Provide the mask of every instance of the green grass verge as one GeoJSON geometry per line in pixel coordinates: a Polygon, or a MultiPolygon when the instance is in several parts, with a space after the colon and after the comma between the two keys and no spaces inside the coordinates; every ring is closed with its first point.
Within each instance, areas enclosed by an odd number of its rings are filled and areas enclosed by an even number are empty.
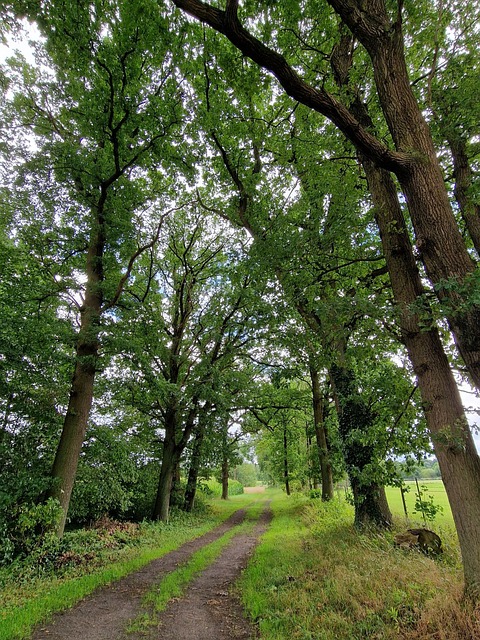
{"type": "Polygon", "coordinates": [[[261,640],[356,640],[371,638],[386,640],[417,640],[428,637],[455,639],[476,637],[467,634],[472,619],[458,604],[462,588],[462,576],[455,540],[448,546],[443,558],[435,561],[415,551],[404,551],[393,547],[394,532],[361,534],[353,528],[353,509],[343,501],[335,500],[327,504],[297,496],[274,494],[272,504],[274,518],[238,585],[248,614],[258,625],[261,640]]]}
{"type": "Polygon", "coordinates": [[[179,522],[172,521],[167,525],[161,523],[145,525],[133,547],[127,546],[108,556],[100,559],[95,558],[88,564],[75,567],[59,576],[49,572],[32,576],[26,572],[18,571],[9,573],[9,568],[4,568],[1,573],[0,606],[0,640],[16,640],[28,637],[35,625],[48,621],[54,613],[71,607],[80,600],[98,588],[111,583],[139,569],[151,561],[177,548],[182,544],[209,531],[226,519],[235,511],[251,503],[251,496],[236,496],[230,501],[214,501],[213,510],[203,515],[192,518],[185,517],[179,522]]]}

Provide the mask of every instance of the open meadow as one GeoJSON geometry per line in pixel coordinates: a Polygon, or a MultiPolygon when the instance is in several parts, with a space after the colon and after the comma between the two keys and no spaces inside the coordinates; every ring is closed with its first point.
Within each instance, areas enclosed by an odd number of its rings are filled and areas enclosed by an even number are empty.
{"type": "Polygon", "coordinates": [[[405,513],[400,488],[394,487],[386,487],[387,500],[393,515],[400,518],[403,518],[406,524],[416,524],[424,526],[427,524],[427,528],[434,528],[436,524],[441,526],[446,525],[453,525],[453,519],[450,507],[443,483],[441,479],[435,480],[424,480],[419,480],[419,486],[422,493],[422,501],[429,503],[432,501],[434,506],[440,507],[440,510],[436,513],[433,521],[429,524],[424,521],[421,511],[415,509],[415,503],[418,496],[417,491],[417,487],[415,481],[406,481],[405,484],[407,490],[404,494],[408,517],[408,522],[405,518],[405,513]]]}

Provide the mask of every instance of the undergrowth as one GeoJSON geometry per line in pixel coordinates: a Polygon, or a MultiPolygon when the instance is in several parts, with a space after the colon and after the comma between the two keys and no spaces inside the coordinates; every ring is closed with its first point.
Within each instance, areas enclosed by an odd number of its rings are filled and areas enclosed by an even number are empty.
{"type": "Polygon", "coordinates": [[[445,551],[440,559],[432,559],[416,551],[396,549],[393,544],[394,533],[359,532],[352,526],[353,514],[350,506],[338,500],[327,503],[295,497],[289,499],[285,496],[273,501],[274,518],[239,585],[248,615],[257,622],[261,640],[359,640],[364,638],[384,640],[469,640],[480,637],[480,610],[474,611],[462,602],[462,575],[456,539],[453,530],[443,526],[441,532],[445,551]]]}

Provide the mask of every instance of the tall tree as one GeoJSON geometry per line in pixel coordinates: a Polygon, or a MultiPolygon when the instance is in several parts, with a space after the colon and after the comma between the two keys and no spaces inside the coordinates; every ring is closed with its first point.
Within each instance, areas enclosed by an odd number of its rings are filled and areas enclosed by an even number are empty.
{"type": "MultiPolygon", "coordinates": [[[[323,10],[323,24],[308,2],[300,7],[269,8],[266,20],[252,22],[257,37],[243,26],[237,14],[238,1],[228,1],[224,11],[195,0],[176,0],[174,4],[227,36],[232,43],[255,62],[275,75],[287,93],[298,101],[328,117],[353,144],[359,153],[376,168],[395,174],[405,196],[416,237],[417,250],[438,296],[444,305],[455,341],[473,382],[479,386],[480,343],[478,314],[475,295],[470,295],[476,288],[475,265],[463,240],[454,217],[429,127],[414,94],[405,55],[404,37],[405,17],[403,3],[391,9],[383,1],[359,2],[352,0],[333,0],[328,3],[362,46],[356,49],[353,69],[369,68],[381,109],[383,126],[391,137],[395,150],[390,148],[349,109],[348,96],[334,95],[333,85],[330,91],[324,77],[320,88],[314,87],[315,75],[307,70],[303,79],[277,50],[285,44],[284,31],[298,34],[297,45],[292,45],[289,54],[302,56],[301,49],[305,44],[321,61],[321,48],[314,45],[320,36],[325,40],[325,31],[332,16],[323,10]],[[272,30],[269,25],[289,22],[289,29],[272,30]],[[364,51],[369,58],[362,57],[364,51]]],[[[479,539],[476,533],[469,539],[464,531],[465,574],[467,591],[478,597],[479,539]]],[[[450,444],[446,448],[453,452],[455,441],[469,441],[460,407],[455,400],[456,410],[448,418],[443,430],[450,444]]],[[[412,35],[419,26],[419,13],[406,24],[412,35]]],[[[479,504],[476,483],[470,483],[473,502],[479,504]]],[[[415,287],[415,271],[408,271],[408,286],[415,287]]],[[[469,456],[473,476],[478,465],[474,455],[469,456]]],[[[372,91],[372,85],[361,89],[372,91]]],[[[432,18],[426,10],[426,19],[432,18]]],[[[248,15],[249,5],[244,10],[248,15]]]]}
{"type": "MultiPolygon", "coordinates": [[[[349,359],[344,356],[349,336],[356,321],[357,310],[348,303],[353,280],[346,278],[343,282],[340,274],[357,264],[381,261],[382,257],[372,251],[371,233],[360,231],[360,224],[355,224],[357,235],[351,235],[352,220],[343,213],[349,204],[362,220],[361,207],[353,189],[349,198],[342,193],[346,178],[343,172],[327,166],[325,174],[315,179],[308,174],[294,152],[288,162],[299,172],[293,174],[292,191],[301,185],[304,200],[291,198],[286,186],[286,171],[280,175],[268,170],[268,156],[273,154],[265,149],[273,140],[261,142],[262,137],[273,136],[267,129],[261,130],[258,121],[282,123],[290,117],[283,112],[272,117],[267,107],[255,107],[251,87],[255,86],[257,71],[250,69],[234,78],[236,95],[243,98],[241,105],[232,106],[218,100],[220,80],[215,74],[215,99],[211,90],[213,58],[213,48],[206,51],[204,99],[200,109],[213,146],[222,165],[217,182],[233,184],[235,196],[228,196],[228,207],[223,204],[220,196],[211,210],[222,209],[232,222],[247,229],[254,239],[253,248],[265,266],[279,281],[286,296],[310,330],[316,333],[329,361],[332,377],[342,369],[346,375],[349,359]],[[327,177],[329,188],[321,187],[324,198],[318,193],[319,185],[327,177]],[[226,115],[236,112],[241,124],[226,115]]],[[[341,411],[342,430],[350,480],[355,487],[356,523],[362,526],[368,522],[384,526],[391,522],[391,516],[378,481],[369,483],[366,471],[376,465],[368,448],[362,444],[360,434],[368,430],[373,420],[366,406],[361,406],[361,396],[357,394],[356,402],[351,404],[350,411],[341,411]],[[359,433],[358,441],[352,436],[359,433]],[[363,456],[357,454],[362,448],[363,456]]],[[[349,400],[349,394],[339,394],[338,410],[349,400]]],[[[354,369],[349,370],[350,388],[356,387],[354,369]]]]}
{"type": "Polygon", "coordinates": [[[325,416],[325,409],[326,403],[321,389],[319,373],[314,363],[312,358],[309,363],[309,369],[312,391],[312,401],[313,409],[315,434],[318,452],[321,475],[322,495],[322,501],[330,501],[334,495],[334,488],[332,463],[330,459],[326,425],[325,416]]]}
{"type": "MultiPolygon", "coordinates": [[[[467,590],[474,593],[480,540],[477,524],[478,511],[480,504],[479,466],[480,462],[465,416],[458,390],[437,330],[431,318],[431,311],[424,301],[423,320],[414,311],[417,302],[424,297],[424,289],[418,272],[395,186],[390,175],[359,152],[358,156],[363,166],[376,212],[376,220],[379,228],[393,291],[398,308],[401,338],[407,349],[417,377],[421,394],[425,405],[425,414],[454,516],[464,559],[464,568],[467,590]],[[467,508],[462,494],[467,486],[470,497],[467,508]]],[[[351,38],[347,35],[342,38],[332,56],[332,65],[339,83],[347,86],[351,63],[351,38]]],[[[352,93],[351,110],[367,129],[373,130],[374,126],[366,105],[361,99],[357,86],[349,86],[352,93]]]]}
{"type": "Polygon", "coordinates": [[[129,356],[133,364],[131,386],[135,388],[138,401],[147,410],[155,413],[157,427],[162,431],[163,451],[156,503],[153,510],[154,518],[168,520],[172,475],[191,437],[205,426],[206,416],[198,416],[212,405],[219,409],[221,396],[231,392],[228,381],[238,364],[239,353],[249,344],[251,333],[248,308],[249,278],[239,267],[235,254],[242,249],[239,237],[225,231],[225,222],[208,221],[193,207],[179,213],[166,223],[168,241],[160,245],[152,265],[145,265],[149,294],[130,304],[124,312],[134,335],[129,356]]]}
{"type": "Polygon", "coordinates": [[[179,130],[181,118],[181,104],[169,38],[158,39],[158,30],[168,34],[168,24],[151,3],[127,3],[98,7],[94,14],[85,6],[66,6],[55,2],[36,17],[46,36],[47,56],[40,44],[37,49],[38,66],[34,71],[21,64],[16,79],[17,83],[12,116],[35,135],[37,148],[22,169],[25,176],[31,175],[30,205],[38,215],[70,224],[71,242],[64,252],[76,258],[74,268],[83,273],[84,287],[75,286],[79,328],[75,340],[75,364],[62,433],[53,465],[50,495],[59,500],[63,515],[58,527],[59,535],[63,532],[80,452],[85,435],[92,401],[95,375],[101,365],[99,360],[102,323],[117,303],[136,257],[154,241],[160,230],[154,231],[143,247],[137,244],[135,225],[161,189],[168,191],[169,179],[161,180],[158,170],[168,157],[170,176],[176,159],[170,143],[179,130]],[[42,77],[41,62],[50,65],[42,77]]]}

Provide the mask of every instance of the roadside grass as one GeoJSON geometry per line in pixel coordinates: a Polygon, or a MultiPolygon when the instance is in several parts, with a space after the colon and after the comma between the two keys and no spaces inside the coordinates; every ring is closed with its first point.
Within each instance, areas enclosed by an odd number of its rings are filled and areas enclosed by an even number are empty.
{"type": "Polygon", "coordinates": [[[263,509],[263,502],[249,507],[246,516],[246,521],[227,532],[220,538],[194,553],[189,561],[175,571],[168,574],[145,595],[142,605],[147,611],[139,615],[127,628],[128,633],[142,634],[158,624],[158,615],[165,610],[169,602],[174,598],[182,597],[191,582],[217,558],[234,537],[252,530],[255,522],[263,509]]]}
{"type": "Polygon", "coordinates": [[[55,612],[67,609],[98,588],[111,583],[139,569],[151,561],[177,548],[186,542],[207,532],[225,520],[235,511],[252,503],[252,497],[240,495],[228,501],[215,500],[205,512],[191,515],[179,513],[168,523],[144,523],[120,534],[113,527],[111,532],[89,530],[67,533],[65,545],[69,550],[60,554],[49,549],[38,549],[34,558],[29,558],[0,569],[0,640],[14,640],[28,637],[35,625],[47,622],[55,612]]]}
{"type": "Polygon", "coordinates": [[[275,516],[238,584],[247,613],[257,623],[261,640],[359,640],[365,638],[383,640],[465,640],[480,637],[480,610],[473,611],[461,603],[462,587],[462,574],[457,543],[448,544],[442,559],[434,560],[416,551],[404,551],[393,547],[393,533],[360,533],[353,528],[353,510],[345,501],[336,500],[326,504],[298,496],[287,497],[278,493],[273,495],[272,508],[275,516]]]}

